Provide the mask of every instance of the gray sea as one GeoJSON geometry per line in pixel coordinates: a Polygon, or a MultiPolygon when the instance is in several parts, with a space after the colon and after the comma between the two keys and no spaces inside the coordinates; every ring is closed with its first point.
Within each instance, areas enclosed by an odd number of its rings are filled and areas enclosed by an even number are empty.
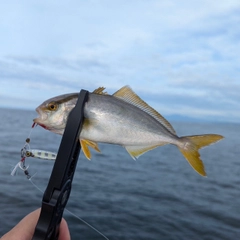
{"type": "MultiPolygon", "coordinates": [[[[224,135],[225,139],[200,151],[208,176],[204,178],[200,176],[192,169],[176,147],[171,145],[160,147],[143,155],[135,162],[122,147],[100,143],[101,154],[92,152],[92,160],[88,161],[81,152],[74,179],[72,191],[67,205],[67,209],[83,219],[106,235],[110,240],[160,240],[193,240],[230,240],[240,239],[240,124],[209,123],[171,122],[179,136],[209,133],[215,133],[224,135]]],[[[41,206],[42,194],[26,177],[20,170],[16,176],[10,176],[11,169],[20,159],[20,152],[31,129],[32,120],[37,114],[31,111],[0,109],[0,236],[8,231],[21,219],[31,211],[41,206]]],[[[31,132],[31,148],[57,152],[62,137],[49,132],[38,126],[31,132]]],[[[40,189],[45,190],[54,162],[32,158],[28,158],[29,172],[35,176],[31,179],[40,189]]],[[[68,222],[71,233],[72,239],[105,239],[78,219],[65,211],[64,217],[68,222]]]]}

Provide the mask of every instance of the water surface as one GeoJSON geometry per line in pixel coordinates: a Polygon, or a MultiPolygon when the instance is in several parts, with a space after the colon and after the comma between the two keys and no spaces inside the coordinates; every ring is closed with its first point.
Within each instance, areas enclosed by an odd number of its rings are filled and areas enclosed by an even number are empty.
{"type": "MultiPolygon", "coordinates": [[[[174,122],[173,125],[179,136],[208,133],[216,133],[226,136],[223,141],[201,150],[201,155],[205,165],[208,177],[204,178],[195,173],[175,146],[168,145],[158,148],[143,155],[135,162],[122,147],[104,144],[100,144],[101,154],[93,152],[92,160],[88,161],[81,152],[74,179],[72,191],[67,208],[100,230],[110,239],[152,240],[207,239],[211,240],[240,239],[240,210],[239,203],[240,181],[240,143],[239,139],[240,125],[236,124],[190,123],[174,122]]],[[[0,109],[1,122],[0,131],[0,235],[12,228],[24,215],[41,206],[42,193],[33,186],[23,173],[19,172],[17,176],[10,176],[11,169],[20,159],[20,151],[31,129],[32,120],[37,115],[30,111],[0,109]]],[[[61,137],[38,127],[33,130],[31,137],[31,148],[42,149],[57,152],[61,137]]],[[[30,174],[35,174],[33,181],[40,189],[45,190],[54,162],[30,158],[28,160],[30,174]]],[[[103,239],[102,237],[77,219],[66,212],[64,216],[68,222],[73,239],[103,239]]]]}

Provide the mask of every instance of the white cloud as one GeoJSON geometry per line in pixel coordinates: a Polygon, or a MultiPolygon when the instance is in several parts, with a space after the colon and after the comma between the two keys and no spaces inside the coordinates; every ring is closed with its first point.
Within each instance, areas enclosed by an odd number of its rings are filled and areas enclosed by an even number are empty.
{"type": "MultiPolygon", "coordinates": [[[[38,101],[66,92],[78,92],[82,87],[91,91],[99,86],[106,86],[109,92],[113,92],[123,85],[129,85],[137,92],[163,113],[172,114],[176,113],[190,115],[196,109],[199,116],[209,117],[213,114],[225,119],[231,114],[239,122],[239,67],[240,59],[239,55],[240,5],[238,0],[218,2],[204,0],[191,2],[185,0],[180,2],[175,0],[165,1],[84,1],[74,1],[70,4],[61,2],[56,5],[52,2],[43,1],[36,3],[28,0],[23,4],[13,0],[4,3],[0,10],[0,32],[2,37],[0,48],[0,75],[1,93],[12,99],[27,99],[22,106],[30,107],[31,99],[38,101]],[[14,87],[9,86],[10,79],[14,87]]],[[[0,99],[0,106],[7,103],[0,99]]]]}

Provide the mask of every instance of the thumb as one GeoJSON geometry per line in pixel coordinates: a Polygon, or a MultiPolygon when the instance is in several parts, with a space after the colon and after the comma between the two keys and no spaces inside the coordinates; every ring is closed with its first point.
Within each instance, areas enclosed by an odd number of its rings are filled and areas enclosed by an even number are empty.
{"type": "MultiPolygon", "coordinates": [[[[39,217],[40,213],[40,209],[37,209],[29,214],[25,217],[11,230],[2,237],[1,240],[31,240],[33,236],[39,217]]],[[[70,240],[70,235],[67,223],[63,218],[59,229],[59,240],[70,240]]]]}

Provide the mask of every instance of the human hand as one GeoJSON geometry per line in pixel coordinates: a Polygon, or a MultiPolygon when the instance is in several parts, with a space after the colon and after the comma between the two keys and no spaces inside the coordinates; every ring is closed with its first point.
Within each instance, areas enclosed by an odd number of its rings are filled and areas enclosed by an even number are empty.
{"type": "MultiPolygon", "coordinates": [[[[39,218],[40,213],[40,209],[39,209],[32,212],[22,219],[16,226],[3,236],[2,236],[1,240],[31,240],[33,236],[37,222],[39,218]]],[[[59,230],[59,235],[58,240],[70,240],[70,234],[67,223],[64,219],[62,219],[59,230]]]]}

